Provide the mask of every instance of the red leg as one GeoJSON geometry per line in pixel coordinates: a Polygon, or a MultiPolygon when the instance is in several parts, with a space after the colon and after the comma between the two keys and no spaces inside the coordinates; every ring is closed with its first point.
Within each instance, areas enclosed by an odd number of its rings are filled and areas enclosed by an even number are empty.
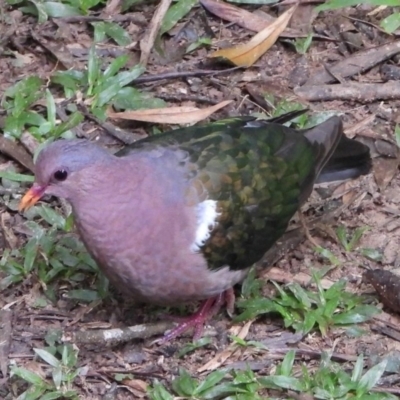
{"type": "Polygon", "coordinates": [[[223,304],[226,303],[228,313],[231,317],[233,310],[235,297],[233,287],[224,292],[203,302],[198,311],[192,315],[183,319],[178,326],[167,333],[159,342],[159,343],[163,344],[177,337],[188,330],[192,328],[194,329],[194,334],[193,339],[198,340],[201,336],[204,328],[204,324],[213,316],[218,313],[223,304]]]}

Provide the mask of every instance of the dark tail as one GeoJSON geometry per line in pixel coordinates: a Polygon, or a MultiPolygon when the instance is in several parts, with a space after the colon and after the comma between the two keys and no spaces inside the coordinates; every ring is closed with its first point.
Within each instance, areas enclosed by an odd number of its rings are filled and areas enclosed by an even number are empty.
{"type": "Polygon", "coordinates": [[[343,132],[342,120],[335,115],[323,123],[311,129],[307,130],[304,134],[314,144],[318,150],[317,163],[317,178],[316,182],[318,183],[350,179],[366,174],[370,171],[372,164],[369,148],[360,142],[346,137],[343,132]]]}
{"type": "Polygon", "coordinates": [[[343,135],[338,145],[333,154],[327,163],[323,168],[316,182],[319,183],[340,180],[353,179],[359,176],[368,174],[370,172],[372,165],[369,147],[354,139],[350,139],[343,135]]]}

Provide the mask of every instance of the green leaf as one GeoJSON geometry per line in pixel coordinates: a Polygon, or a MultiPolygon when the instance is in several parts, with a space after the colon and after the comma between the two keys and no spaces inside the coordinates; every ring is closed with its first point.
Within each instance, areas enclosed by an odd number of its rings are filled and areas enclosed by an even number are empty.
{"type": "Polygon", "coordinates": [[[348,246],[349,250],[349,251],[353,251],[359,242],[362,236],[369,228],[367,227],[360,227],[355,230],[351,239],[348,246]]]}
{"type": "Polygon", "coordinates": [[[58,18],[62,18],[82,15],[82,14],[78,9],[66,4],[59,2],[45,1],[43,4],[44,10],[48,16],[58,18]]]}
{"type": "MultiPolygon", "coordinates": [[[[360,4],[360,0],[333,0],[325,3],[315,8],[316,11],[320,11],[331,10],[340,8],[356,6],[360,4]]],[[[391,6],[395,7],[400,6],[400,0],[364,0],[364,4],[369,4],[375,6],[391,6]]]]}
{"type": "Polygon", "coordinates": [[[65,226],[65,218],[53,209],[47,206],[43,205],[42,206],[38,208],[39,215],[50,225],[55,226],[60,229],[63,230],[65,226]]]}
{"type": "Polygon", "coordinates": [[[28,241],[24,248],[24,269],[25,273],[28,273],[32,271],[37,254],[39,248],[37,238],[33,238],[28,241]]]}
{"type": "Polygon", "coordinates": [[[370,248],[364,248],[360,250],[360,253],[365,257],[373,261],[377,262],[381,262],[383,258],[383,256],[382,252],[376,249],[370,248]]]}
{"type": "Polygon", "coordinates": [[[112,77],[124,67],[129,60],[129,58],[127,55],[123,55],[114,59],[106,69],[103,74],[103,78],[110,78],[112,77]]]}
{"type": "Polygon", "coordinates": [[[178,0],[175,4],[171,6],[164,17],[160,28],[159,35],[160,36],[167,32],[175,26],[177,22],[181,19],[187,14],[188,14],[193,7],[198,4],[198,0],[178,0]]]}
{"type": "Polygon", "coordinates": [[[261,383],[260,384],[267,388],[271,388],[274,389],[278,388],[290,390],[303,391],[303,386],[298,378],[291,377],[279,375],[271,375],[273,376],[262,377],[257,380],[261,383]]]}
{"type": "Polygon", "coordinates": [[[21,182],[30,182],[30,183],[34,182],[34,176],[21,174],[16,173],[8,171],[0,171],[0,178],[4,178],[12,181],[21,182]]]}
{"type": "Polygon", "coordinates": [[[248,4],[265,5],[270,4],[274,4],[278,2],[280,0],[226,0],[229,2],[233,3],[248,4]]]}
{"type": "MultiPolygon", "coordinates": [[[[65,392],[57,390],[49,393],[47,393],[40,397],[40,400],[51,400],[63,398],[67,398],[67,394],[65,392]]],[[[74,393],[75,397],[77,395],[75,391],[74,393]]]]}
{"type": "Polygon", "coordinates": [[[19,95],[25,96],[29,94],[29,90],[35,92],[39,90],[42,84],[42,80],[37,76],[33,75],[20,81],[14,85],[6,89],[4,93],[4,97],[16,98],[18,94],[19,95]]]}
{"type": "Polygon", "coordinates": [[[69,367],[70,368],[74,368],[78,360],[78,351],[77,351],[73,348],[71,344],[67,344],[62,346],[62,361],[64,365],[69,367]]]}
{"type": "Polygon", "coordinates": [[[90,48],[89,54],[88,67],[88,85],[89,83],[88,95],[91,96],[95,87],[95,85],[100,75],[100,71],[99,60],[96,53],[96,49],[94,45],[90,48]]]}
{"type": "Polygon", "coordinates": [[[95,41],[98,42],[104,41],[107,36],[111,37],[118,45],[122,46],[126,46],[133,42],[128,32],[116,23],[108,22],[100,21],[102,22],[96,22],[92,23],[95,29],[95,41]]]}
{"type": "Polygon", "coordinates": [[[285,356],[279,368],[280,369],[280,373],[281,375],[289,377],[292,373],[293,366],[295,358],[296,353],[295,350],[290,350],[285,356]]]}
{"type": "Polygon", "coordinates": [[[397,146],[400,148],[400,126],[397,124],[396,123],[394,134],[395,132],[395,137],[397,146]]]}
{"type": "Polygon", "coordinates": [[[155,381],[152,388],[148,391],[149,397],[150,395],[151,400],[174,400],[174,396],[172,396],[158,380],[155,380],[155,381]]]}
{"type": "Polygon", "coordinates": [[[96,22],[92,23],[92,25],[94,28],[94,43],[99,43],[103,42],[106,38],[106,35],[104,22],[96,22]]]}
{"type": "Polygon", "coordinates": [[[297,52],[297,53],[302,54],[306,54],[312,42],[313,34],[311,33],[305,38],[298,38],[294,41],[294,45],[297,52]]]}
{"type": "Polygon", "coordinates": [[[117,95],[121,88],[129,84],[133,80],[137,78],[144,70],[142,66],[137,66],[129,71],[124,71],[120,73],[114,77],[107,80],[94,90],[98,95],[96,105],[99,107],[101,107],[108,103],[111,99],[117,95]]]}
{"type": "Polygon", "coordinates": [[[304,308],[309,309],[312,305],[307,293],[298,283],[294,282],[288,285],[288,289],[294,294],[296,298],[300,301],[304,308]]]}
{"type": "Polygon", "coordinates": [[[342,225],[338,227],[336,231],[336,234],[340,242],[345,250],[348,251],[348,244],[346,228],[342,225]]]}
{"type": "MultiPolygon", "coordinates": [[[[224,382],[212,388],[202,394],[202,399],[207,400],[223,399],[227,400],[233,397],[226,397],[229,395],[234,395],[233,399],[238,399],[238,400],[243,398],[242,396],[248,393],[251,390],[245,389],[247,388],[242,388],[229,382],[224,382]]],[[[254,395],[254,393],[251,393],[251,397],[247,400],[253,400],[258,399],[254,395]]]]}
{"type": "Polygon", "coordinates": [[[175,391],[177,393],[181,396],[192,396],[196,388],[197,384],[197,382],[190,376],[186,370],[182,369],[181,368],[179,377],[173,380],[172,383],[172,387],[175,391]]]}
{"type": "Polygon", "coordinates": [[[125,87],[120,89],[116,95],[113,100],[113,104],[116,109],[123,110],[135,110],[139,109],[162,108],[167,106],[166,102],[164,100],[152,97],[152,94],[146,92],[142,92],[132,87],[125,87]]]}
{"type": "Polygon", "coordinates": [[[74,96],[77,91],[79,86],[84,84],[83,80],[85,75],[81,72],[75,71],[56,71],[51,77],[51,81],[52,83],[61,85],[64,89],[65,94],[67,98],[74,96]]]}
{"type": "Polygon", "coordinates": [[[54,128],[56,124],[56,107],[55,103],[54,98],[51,93],[47,88],[46,90],[46,96],[47,116],[47,120],[50,124],[51,129],[55,129],[54,128]]]}
{"type": "Polygon", "coordinates": [[[306,334],[310,332],[314,327],[316,323],[316,318],[315,311],[309,311],[305,313],[305,315],[303,325],[301,329],[302,334],[306,334]]]}
{"type": "Polygon", "coordinates": [[[400,26],[400,13],[393,13],[381,21],[380,25],[386,32],[390,34],[396,31],[400,26]]]}
{"type": "Polygon", "coordinates": [[[43,23],[47,21],[48,19],[48,15],[46,9],[46,3],[34,0],[28,0],[35,6],[38,18],[38,22],[41,23],[43,23]]]}
{"type": "Polygon", "coordinates": [[[350,311],[338,314],[333,316],[332,319],[333,323],[338,324],[354,324],[364,322],[370,319],[375,315],[380,312],[376,307],[368,305],[363,305],[354,308],[350,311]]]}
{"type": "Polygon", "coordinates": [[[180,358],[189,353],[197,349],[208,345],[212,343],[212,339],[209,337],[204,337],[192,343],[190,343],[186,345],[181,349],[179,351],[177,355],[179,359],[180,358]]]}
{"type": "Polygon", "coordinates": [[[145,68],[141,65],[137,65],[128,71],[123,71],[119,73],[114,77],[109,80],[105,81],[107,85],[111,84],[118,83],[123,87],[127,85],[137,78],[141,75],[142,75],[145,70],[145,68]]]}
{"type": "Polygon", "coordinates": [[[364,355],[360,354],[357,359],[356,363],[354,366],[354,367],[351,379],[354,382],[359,381],[362,376],[363,368],[363,356],[364,355]]]}
{"type": "Polygon", "coordinates": [[[368,391],[374,387],[378,382],[382,376],[385,371],[387,363],[387,359],[384,359],[383,361],[369,369],[360,380],[359,382],[359,386],[356,393],[360,393],[360,389],[362,394],[368,391]]]}
{"type": "Polygon", "coordinates": [[[61,363],[59,363],[59,365],[52,370],[52,376],[54,384],[57,389],[60,389],[63,379],[63,371],[61,363]]]}
{"type": "Polygon", "coordinates": [[[116,23],[108,22],[102,22],[105,24],[104,28],[104,32],[110,37],[120,46],[126,46],[132,43],[132,39],[127,31],[117,24],[116,23]]]}
{"type": "Polygon", "coordinates": [[[53,367],[56,368],[60,366],[60,361],[50,353],[47,350],[34,348],[35,353],[40,356],[43,360],[53,367]]]}
{"type": "Polygon", "coordinates": [[[67,293],[69,298],[78,300],[83,301],[88,303],[100,299],[100,297],[97,291],[86,289],[79,289],[75,290],[71,290],[67,293]]]}
{"type": "Polygon", "coordinates": [[[217,370],[208,375],[204,381],[200,383],[194,391],[192,395],[193,397],[200,396],[201,398],[201,394],[205,392],[209,389],[214,387],[223,379],[226,374],[226,371],[221,370],[217,370]]]}
{"type": "Polygon", "coordinates": [[[212,44],[212,40],[209,38],[201,38],[197,40],[197,41],[190,44],[189,45],[186,50],[186,53],[188,53],[192,52],[198,48],[202,46],[211,46],[212,44]]]}
{"type": "Polygon", "coordinates": [[[46,384],[45,383],[41,377],[37,374],[24,368],[20,367],[11,366],[11,376],[15,375],[32,384],[38,387],[42,387],[46,384]]]}
{"type": "Polygon", "coordinates": [[[76,111],[68,117],[68,119],[57,126],[54,130],[53,134],[54,138],[57,138],[61,136],[61,135],[77,126],[84,120],[84,117],[80,112],[76,111]]]}
{"type": "Polygon", "coordinates": [[[79,0],[80,8],[84,11],[85,15],[88,11],[90,9],[95,7],[101,3],[105,3],[105,1],[103,0],[79,0]]]}

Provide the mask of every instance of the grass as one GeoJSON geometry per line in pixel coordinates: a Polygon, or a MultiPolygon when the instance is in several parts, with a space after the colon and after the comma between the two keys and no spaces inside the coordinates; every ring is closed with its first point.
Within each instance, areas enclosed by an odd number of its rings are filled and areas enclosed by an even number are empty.
{"type": "Polygon", "coordinates": [[[10,376],[14,382],[18,378],[25,383],[26,388],[22,388],[22,393],[19,394],[18,399],[29,400],[34,400],[39,399],[43,400],[60,399],[78,399],[79,397],[77,390],[73,386],[76,377],[87,372],[85,368],[81,368],[77,367],[78,359],[78,352],[72,345],[67,344],[58,345],[54,344],[42,349],[37,348],[33,349],[36,355],[36,362],[41,365],[40,372],[34,372],[26,368],[15,365],[11,365],[10,372],[10,376]]]}
{"type": "Polygon", "coordinates": [[[397,397],[390,394],[377,392],[373,390],[384,373],[386,365],[386,359],[364,372],[363,356],[359,356],[352,369],[344,369],[343,366],[332,361],[328,353],[323,353],[320,363],[311,371],[305,363],[295,364],[296,351],[290,350],[272,374],[268,376],[258,376],[249,369],[243,371],[222,369],[212,372],[202,379],[193,378],[187,371],[181,369],[177,378],[172,381],[168,388],[157,380],[150,388],[148,393],[151,400],[172,400],[176,398],[206,400],[211,399],[248,400],[253,399],[257,400],[273,398],[298,398],[299,393],[317,399],[336,400],[352,400],[356,399],[371,400],[396,399],[397,397]]]}

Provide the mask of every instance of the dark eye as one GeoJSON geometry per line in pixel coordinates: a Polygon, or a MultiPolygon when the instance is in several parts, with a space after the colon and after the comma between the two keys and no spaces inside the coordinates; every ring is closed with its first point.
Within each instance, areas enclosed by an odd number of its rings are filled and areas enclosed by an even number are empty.
{"type": "Polygon", "coordinates": [[[66,180],[67,176],[68,176],[68,172],[66,170],[62,169],[61,170],[57,170],[54,174],[54,179],[58,181],[62,181],[66,180]]]}

